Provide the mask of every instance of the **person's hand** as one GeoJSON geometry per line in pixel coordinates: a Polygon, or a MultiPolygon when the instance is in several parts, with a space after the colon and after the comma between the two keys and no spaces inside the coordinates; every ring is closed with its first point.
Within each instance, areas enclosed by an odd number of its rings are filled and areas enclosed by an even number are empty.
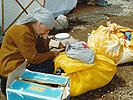
{"type": "Polygon", "coordinates": [[[53,51],[53,52],[55,56],[59,55],[59,52],[57,51],[53,51]]]}
{"type": "Polygon", "coordinates": [[[44,39],[47,39],[48,35],[44,35],[46,34],[40,36],[44,39]]]}

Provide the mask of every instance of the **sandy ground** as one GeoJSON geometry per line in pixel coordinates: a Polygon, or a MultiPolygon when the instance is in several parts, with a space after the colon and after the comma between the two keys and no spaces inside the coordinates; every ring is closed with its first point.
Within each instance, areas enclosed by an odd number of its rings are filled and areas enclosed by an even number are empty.
{"type": "MultiPolygon", "coordinates": [[[[87,41],[87,35],[89,32],[90,34],[92,30],[96,30],[100,25],[102,25],[106,26],[106,22],[110,21],[119,25],[128,27],[133,29],[133,1],[131,0],[107,0],[112,4],[109,6],[104,7],[96,6],[89,6],[86,4],[81,3],[77,5],[77,7],[67,15],[67,16],[69,20],[69,25],[70,25],[69,29],[63,31],[63,32],[67,32],[75,38],[83,41],[87,41]]],[[[89,91],[86,93],[82,95],[75,97],[71,98],[71,100],[133,100],[133,63],[131,62],[129,63],[122,64],[117,66],[117,73],[109,84],[101,88],[95,90],[89,91]]],[[[1,98],[0,100],[5,100],[3,96],[0,97],[1,98]]]]}

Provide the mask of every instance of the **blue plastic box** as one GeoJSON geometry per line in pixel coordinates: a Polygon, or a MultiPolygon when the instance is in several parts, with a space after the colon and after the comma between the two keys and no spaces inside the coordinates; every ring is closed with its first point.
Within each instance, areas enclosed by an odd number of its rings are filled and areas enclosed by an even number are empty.
{"type": "Polygon", "coordinates": [[[7,91],[7,96],[8,100],[68,100],[70,99],[69,94],[70,96],[69,86],[70,82],[69,81],[69,77],[65,77],[56,75],[40,73],[27,70],[26,70],[23,75],[21,75],[19,79],[14,81],[10,86],[11,87],[8,87],[6,91],[7,91]]]}

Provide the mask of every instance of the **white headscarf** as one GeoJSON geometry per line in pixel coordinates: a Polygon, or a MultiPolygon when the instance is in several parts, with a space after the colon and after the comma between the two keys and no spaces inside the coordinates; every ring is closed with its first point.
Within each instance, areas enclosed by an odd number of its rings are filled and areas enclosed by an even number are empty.
{"type": "Polygon", "coordinates": [[[50,29],[54,29],[53,28],[55,24],[55,20],[54,17],[50,11],[45,8],[41,7],[42,8],[38,7],[40,8],[35,8],[34,11],[33,11],[26,16],[22,19],[18,20],[19,21],[15,24],[20,25],[25,24],[29,22],[33,22],[37,21],[50,28],[50,29]]]}

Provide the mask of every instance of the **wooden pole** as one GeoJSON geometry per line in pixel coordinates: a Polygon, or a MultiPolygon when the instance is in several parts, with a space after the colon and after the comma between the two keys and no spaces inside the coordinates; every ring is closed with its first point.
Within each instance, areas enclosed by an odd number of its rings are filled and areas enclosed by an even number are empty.
{"type": "Polygon", "coordinates": [[[18,16],[8,27],[4,32],[5,33],[15,22],[26,10],[34,1],[35,0],[32,0],[26,8],[24,8],[24,9],[18,16]]]}
{"type": "Polygon", "coordinates": [[[20,4],[21,3],[17,0],[16,1],[20,6],[25,12],[27,14],[29,13],[25,10],[24,9],[24,7],[20,4]]]}
{"type": "Polygon", "coordinates": [[[45,4],[46,0],[44,0],[43,5],[44,8],[45,6],[45,4]]]}
{"type": "Polygon", "coordinates": [[[4,0],[2,0],[2,35],[4,35],[4,0]]]}
{"type": "Polygon", "coordinates": [[[37,0],[35,1],[39,4],[41,4],[39,5],[43,7],[43,5],[37,0]]]}

